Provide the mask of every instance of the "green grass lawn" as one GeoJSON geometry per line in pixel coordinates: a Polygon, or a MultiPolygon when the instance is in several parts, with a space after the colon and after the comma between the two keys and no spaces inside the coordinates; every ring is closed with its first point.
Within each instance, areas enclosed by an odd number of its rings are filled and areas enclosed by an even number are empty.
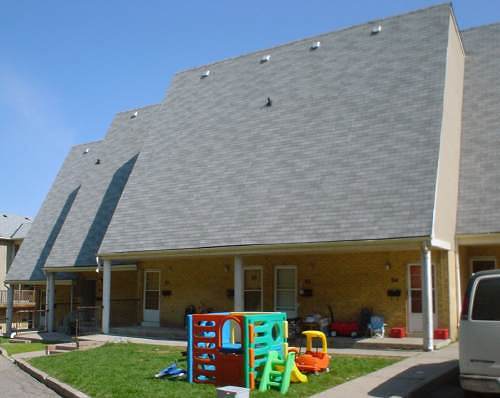
{"type": "MultiPolygon", "coordinates": [[[[214,385],[190,384],[183,380],[157,380],[152,376],[175,360],[179,366],[185,368],[186,360],[181,354],[182,349],[173,347],[131,344],[109,344],[95,349],[45,357],[34,358],[30,361],[34,366],[95,398],[170,397],[215,397],[214,385]]],[[[392,358],[358,357],[338,356],[332,360],[330,372],[316,376],[310,376],[310,382],[305,384],[292,384],[287,397],[305,397],[391,364],[399,360],[392,358]]],[[[253,397],[268,396],[281,396],[278,392],[265,393],[252,393],[253,397]]]]}
{"type": "Polygon", "coordinates": [[[45,344],[39,343],[9,343],[7,338],[0,337],[0,346],[7,351],[9,355],[12,355],[21,353],[37,351],[41,351],[45,350],[45,344]]]}

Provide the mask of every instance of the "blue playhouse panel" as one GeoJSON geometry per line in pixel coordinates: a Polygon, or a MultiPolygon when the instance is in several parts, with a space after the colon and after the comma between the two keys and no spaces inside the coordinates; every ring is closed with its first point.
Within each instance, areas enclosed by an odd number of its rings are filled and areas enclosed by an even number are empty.
{"type": "Polygon", "coordinates": [[[193,383],[193,347],[192,324],[192,315],[188,315],[187,318],[187,332],[188,340],[187,363],[187,375],[188,381],[189,383],[193,383]]]}

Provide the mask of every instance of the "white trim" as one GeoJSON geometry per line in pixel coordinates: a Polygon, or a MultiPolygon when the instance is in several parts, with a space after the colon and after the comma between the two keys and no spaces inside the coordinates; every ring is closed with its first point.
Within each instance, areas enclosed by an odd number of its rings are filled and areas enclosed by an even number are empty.
{"type": "MultiPolygon", "coordinates": [[[[4,282],[7,284],[19,284],[33,286],[46,286],[46,281],[31,281],[13,280],[12,280],[4,282]]],[[[56,285],[60,285],[69,286],[73,284],[73,280],[57,280],[55,281],[56,285]]]]}
{"type": "Polygon", "coordinates": [[[325,251],[325,252],[334,251],[343,252],[364,251],[410,250],[418,250],[421,246],[422,242],[427,240],[429,236],[421,236],[421,237],[363,240],[302,243],[264,244],[212,247],[140,251],[99,253],[99,258],[122,259],[132,259],[132,260],[152,258],[173,257],[211,255],[217,256],[224,255],[265,254],[280,253],[291,253],[295,252],[299,253],[325,251]]]}
{"type": "Polygon", "coordinates": [[[263,266],[257,265],[255,266],[244,266],[243,269],[243,309],[245,312],[245,301],[244,299],[246,290],[247,291],[259,291],[256,289],[246,289],[245,286],[245,271],[248,270],[259,270],[260,272],[260,290],[261,294],[260,305],[260,310],[258,311],[263,311],[264,289],[264,285],[263,281],[264,277],[263,266]]]}
{"type": "Polygon", "coordinates": [[[437,248],[450,251],[452,247],[451,243],[448,242],[443,240],[432,238],[434,239],[431,239],[430,243],[433,248],[437,248]]]}
{"type": "Polygon", "coordinates": [[[297,266],[295,265],[279,265],[274,267],[274,311],[278,311],[277,306],[277,275],[279,270],[291,269],[294,270],[295,274],[295,294],[294,311],[297,317],[298,315],[298,277],[297,266]]]}
{"type": "MultiPolygon", "coordinates": [[[[407,329],[409,333],[411,333],[410,326],[411,307],[410,282],[410,266],[417,266],[422,267],[422,263],[408,263],[406,271],[407,301],[406,311],[407,313],[407,329]]],[[[435,305],[433,308],[434,320],[435,327],[438,323],[438,307],[439,309],[438,300],[437,277],[437,271],[436,267],[434,263],[432,263],[433,275],[433,289],[435,305]]],[[[423,287],[419,288],[422,292],[423,287]]],[[[423,299],[423,293],[422,295],[422,301],[423,299]]]]}
{"type": "Polygon", "coordinates": [[[487,245],[500,244],[500,233],[485,233],[481,234],[457,235],[456,239],[458,244],[463,246],[472,245],[487,245]]]}
{"type": "MultiPolygon", "coordinates": [[[[70,266],[68,267],[48,267],[44,268],[44,271],[49,272],[68,272],[72,273],[87,272],[95,272],[98,268],[98,266],[70,266]]],[[[117,264],[111,266],[111,271],[133,271],[137,270],[137,264],[117,264]]]]}
{"type": "Polygon", "coordinates": [[[455,256],[455,269],[456,289],[456,293],[457,315],[457,327],[459,327],[461,317],[462,305],[462,287],[461,268],[460,264],[461,260],[460,255],[460,248],[458,244],[455,245],[456,250],[454,254],[455,256]]]}
{"type": "MultiPolygon", "coordinates": [[[[153,323],[160,327],[161,309],[161,269],[156,268],[154,269],[145,269],[143,275],[143,307],[143,312],[142,317],[143,319],[142,324],[144,325],[153,323]],[[146,282],[147,278],[146,276],[148,272],[151,273],[155,272],[159,274],[158,277],[158,322],[149,321],[144,320],[144,314],[146,310],[145,306],[146,304],[146,282]]],[[[150,311],[155,311],[153,310],[147,310],[150,311]]]]}
{"type": "Polygon", "coordinates": [[[495,256],[473,256],[475,257],[471,257],[469,261],[469,278],[473,273],[473,262],[476,261],[493,261],[494,263],[494,268],[492,269],[496,269],[497,267],[497,261],[495,256]]]}

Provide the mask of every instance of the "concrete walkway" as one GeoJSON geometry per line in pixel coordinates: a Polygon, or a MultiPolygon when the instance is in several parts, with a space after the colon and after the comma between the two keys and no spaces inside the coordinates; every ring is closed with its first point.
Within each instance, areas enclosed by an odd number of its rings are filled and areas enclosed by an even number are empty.
{"type": "Polygon", "coordinates": [[[418,396],[419,390],[440,378],[454,372],[458,365],[458,344],[455,343],[438,351],[426,353],[419,353],[390,366],[338,386],[313,396],[315,398],[340,398],[377,397],[382,398],[411,397],[418,396]]]}
{"type": "MultiPolygon", "coordinates": [[[[186,341],[176,340],[168,340],[153,338],[129,337],[97,334],[95,335],[90,335],[79,338],[81,340],[85,340],[99,342],[128,342],[136,344],[166,345],[169,346],[186,347],[187,345],[186,341]]],[[[422,353],[414,350],[382,350],[370,349],[348,348],[334,348],[327,351],[331,354],[338,355],[365,356],[399,357],[414,357],[422,353]]]]}

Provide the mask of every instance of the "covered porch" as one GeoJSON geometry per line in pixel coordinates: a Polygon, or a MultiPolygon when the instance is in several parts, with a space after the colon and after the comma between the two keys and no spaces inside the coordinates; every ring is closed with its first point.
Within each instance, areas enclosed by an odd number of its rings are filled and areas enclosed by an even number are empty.
{"type": "Polygon", "coordinates": [[[96,282],[102,284],[102,333],[109,334],[118,327],[126,327],[136,335],[158,334],[161,338],[161,328],[182,330],[186,313],[192,312],[233,311],[282,311],[287,313],[289,319],[303,321],[311,314],[319,314],[329,325],[332,320],[348,322],[359,321],[362,310],[369,309],[372,314],[383,316],[386,327],[386,337],[392,327],[405,327],[413,345],[417,342],[426,350],[434,349],[433,329],[448,329],[451,340],[456,338],[458,316],[455,290],[456,272],[455,255],[451,251],[431,246],[421,242],[387,243],[376,245],[346,245],[342,247],[300,247],[290,251],[284,248],[237,254],[215,253],[186,253],[171,255],[158,255],[135,259],[135,269],[121,272],[109,260],[105,260],[96,282]]]}

